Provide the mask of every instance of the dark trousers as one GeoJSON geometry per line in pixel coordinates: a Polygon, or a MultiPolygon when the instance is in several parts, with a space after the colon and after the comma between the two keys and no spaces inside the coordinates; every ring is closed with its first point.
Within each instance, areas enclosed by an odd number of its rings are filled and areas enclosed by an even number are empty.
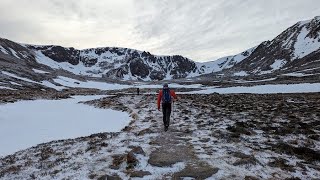
{"type": "Polygon", "coordinates": [[[170,122],[171,107],[171,103],[162,103],[163,119],[164,126],[168,127],[170,122]]]}

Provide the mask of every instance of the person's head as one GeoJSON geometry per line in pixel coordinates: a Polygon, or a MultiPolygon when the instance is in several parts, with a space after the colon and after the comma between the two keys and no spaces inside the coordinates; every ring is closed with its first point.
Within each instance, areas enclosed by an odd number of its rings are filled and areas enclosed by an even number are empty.
{"type": "Polygon", "coordinates": [[[166,82],[163,86],[163,88],[168,88],[168,84],[166,82]]]}

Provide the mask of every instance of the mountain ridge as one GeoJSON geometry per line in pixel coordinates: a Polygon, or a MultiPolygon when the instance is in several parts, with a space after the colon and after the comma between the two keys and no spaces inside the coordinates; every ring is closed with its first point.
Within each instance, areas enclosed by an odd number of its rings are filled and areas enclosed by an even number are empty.
{"type": "Polygon", "coordinates": [[[261,43],[251,55],[243,61],[226,71],[227,74],[230,74],[241,71],[244,71],[252,75],[259,75],[275,73],[299,72],[308,69],[301,66],[314,62],[312,68],[319,67],[320,63],[316,63],[319,56],[320,48],[320,16],[316,16],[316,17],[310,20],[300,21],[288,28],[272,40],[261,43]]]}
{"type": "Polygon", "coordinates": [[[197,62],[180,55],[164,56],[158,55],[154,55],[149,52],[129,48],[115,47],[105,47],[78,49],[53,45],[34,45],[14,42],[0,37],[0,65],[1,69],[8,69],[13,73],[36,80],[41,76],[48,79],[63,73],[69,76],[79,76],[79,78],[90,78],[111,79],[125,81],[152,81],[181,79],[199,77],[214,78],[219,74],[225,77],[252,77],[256,78],[268,76],[277,77],[285,75],[291,76],[302,77],[312,75],[318,75],[320,72],[320,62],[318,57],[320,56],[320,15],[310,20],[300,21],[287,29],[270,41],[265,41],[258,45],[235,55],[223,57],[213,61],[205,62],[197,62]],[[51,76],[46,75],[31,71],[33,67],[34,69],[51,72],[51,76]]]}

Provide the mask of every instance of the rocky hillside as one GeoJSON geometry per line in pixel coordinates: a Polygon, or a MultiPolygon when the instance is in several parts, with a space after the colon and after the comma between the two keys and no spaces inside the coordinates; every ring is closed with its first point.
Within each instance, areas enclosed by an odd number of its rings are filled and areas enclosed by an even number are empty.
{"type": "Polygon", "coordinates": [[[0,68],[21,76],[27,77],[32,80],[45,79],[49,80],[63,73],[76,76],[86,79],[90,77],[94,77],[103,80],[107,79],[124,80],[141,80],[145,81],[160,80],[168,80],[194,77],[212,73],[219,74],[223,74],[227,77],[241,76],[260,77],[268,76],[285,77],[313,78],[313,81],[320,75],[320,17],[316,17],[311,20],[299,22],[289,28],[272,40],[263,42],[259,45],[236,55],[224,57],[214,61],[202,63],[195,62],[187,58],[178,55],[172,56],[160,56],[154,55],[148,52],[125,48],[113,47],[95,48],[80,50],[58,46],[50,45],[46,46],[30,45],[16,43],[6,39],[0,39],[0,68]],[[39,74],[39,70],[47,72],[39,74]],[[35,73],[33,69],[38,69],[35,73]]]}
{"type": "Polygon", "coordinates": [[[95,48],[80,50],[58,46],[41,46],[27,45],[27,47],[36,53],[38,62],[55,68],[62,68],[75,74],[92,76],[97,77],[105,77],[128,80],[155,80],[170,79],[183,78],[187,76],[191,73],[200,74],[195,63],[189,59],[178,55],[174,56],[159,56],[153,55],[148,52],[125,48],[111,47],[99,48],[95,48]]]}
{"type": "Polygon", "coordinates": [[[275,75],[280,74],[295,76],[300,76],[320,74],[320,15],[311,20],[299,22],[289,28],[272,40],[261,43],[252,53],[252,54],[225,72],[230,75],[235,75],[239,74],[246,75],[260,75],[271,74],[275,75]]]}
{"type": "MultiPolygon", "coordinates": [[[[254,51],[255,47],[233,56],[224,57],[214,61],[202,63],[195,62],[187,58],[178,55],[172,56],[159,56],[153,55],[148,52],[125,48],[113,47],[95,48],[80,50],[58,46],[51,45],[45,46],[21,44],[5,39],[0,39],[0,66],[4,69],[15,71],[2,62],[9,62],[12,64],[18,64],[20,70],[29,67],[36,67],[48,71],[64,70],[66,72],[76,75],[101,78],[109,78],[120,80],[142,80],[146,81],[155,80],[166,80],[193,77],[219,71],[230,68],[249,56],[254,51]],[[20,66],[21,62],[24,65],[20,66]]],[[[20,72],[13,72],[16,74],[20,72]]]]}
{"type": "MultiPolygon", "coordinates": [[[[66,47],[50,45],[44,46],[24,44],[17,43],[9,40],[0,38],[0,48],[1,62],[9,62],[14,63],[12,59],[25,61],[30,66],[38,66],[45,67],[45,69],[62,70],[77,75],[83,75],[93,77],[100,77],[127,80],[153,80],[174,79],[197,76],[206,73],[211,72],[213,68],[207,69],[206,64],[196,63],[189,59],[179,55],[169,56],[157,56],[149,53],[149,52],[126,48],[113,47],[95,48],[80,50],[70,47],[66,47]]],[[[1,63],[2,69],[8,68],[1,63]]]]}
{"type": "MultiPolygon", "coordinates": [[[[196,63],[189,59],[178,55],[170,56],[159,56],[153,55],[148,52],[125,48],[111,47],[99,48],[95,48],[80,50],[58,46],[51,45],[47,46],[29,45],[16,43],[9,40],[0,38],[0,65],[1,69],[8,69],[8,64],[5,63],[16,64],[22,69],[29,67],[41,67],[46,70],[62,70],[77,75],[93,77],[99,77],[126,80],[153,80],[172,79],[183,78],[191,75],[195,76],[204,73],[199,70],[196,63]],[[25,65],[20,66],[21,63],[25,65]]],[[[10,71],[15,71],[15,68],[9,67],[10,71]]]]}
{"type": "Polygon", "coordinates": [[[198,66],[200,71],[202,74],[206,74],[210,73],[219,72],[223,70],[229,69],[233,67],[242,61],[247,58],[255,51],[256,47],[253,47],[238,54],[230,56],[223,57],[213,61],[201,63],[197,63],[198,66]]]}

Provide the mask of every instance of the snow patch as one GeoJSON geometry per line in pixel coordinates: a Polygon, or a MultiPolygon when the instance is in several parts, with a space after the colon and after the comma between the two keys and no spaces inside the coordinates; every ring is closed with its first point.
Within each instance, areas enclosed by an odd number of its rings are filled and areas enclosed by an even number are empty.
{"type": "MultiPolygon", "coordinates": [[[[246,58],[250,56],[252,52],[256,49],[257,46],[254,47],[249,49],[238,54],[233,56],[229,56],[223,57],[213,61],[207,62],[202,63],[196,62],[196,64],[201,73],[206,74],[214,72],[222,71],[221,70],[230,68],[242,61],[246,58]]],[[[187,77],[193,77],[191,75],[187,77]]]]}
{"type": "Polygon", "coordinates": [[[40,84],[38,82],[31,80],[27,78],[20,77],[14,74],[4,71],[2,71],[2,74],[4,74],[11,77],[21,80],[32,83],[40,84]]]}
{"type": "Polygon", "coordinates": [[[13,85],[22,86],[22,85],[11,81],[9,82],[13,85]]]}
{"type": "Polygon", "coordinates": [[[234,76],[248,76],[248,73],[244,71],[242,71],[234,73],[234,76]]]}
{"type": "Polygon", "coordinates": [[[316,92],[320,92],[320,83],[302,83],[300,84],[287,84],[267,85],[262,85],[246,87],[247,86],[230,87],[224,88],[214,87],[210,87],[204,90],[181,93],[179,94],[205,94],[218,93],[222,94],[243,93],[264,94],[285,93],[303,93],[316,92]]]}
{"type": "Polygon", "coordinates": [[[275,60],[273,64],[270,65],[271,70],[264,71],[260,71],[259,74],[263,75],[264,74],[268,74],[274,72],[276,70],[278,70],[282,68],[286,63],[286,61],[284,60],[277,60],[279,59],[275,60]]]}
{"type": "Polygon", "coordinates": [[[67,87],[82,88],[94,88],[102,90],[108,90],[123,89],[132,87],[133,86],[117,84],[112,84],[104,82],[90,81],[81,81],[74,79],[62,76],[58,76],[58,78],[54,79],[54,83],[55,82],[67,87]]]}
{"type": "Polygon", "coordinates": [[[0,86],[0,89],[5,89],[12,90],[16,90],[18,89],[9,88],[11,87],[0,86]]]}
{"type": "Polygon", "coordinates": [[[303,27],[300,33],[297,38],[297,40],[294,46],[295,50],[294,53],[294,58],[302,58],[311,53],[319,49],[320,47],[319,37],[318,39],[314,39],[307,37],[307,35],[309,32],[309,30],[305,27],[303,27]]]}
{"type": "Polygon", "coordinates": [[[4,54],[8,54],[7,50],[0,45],[0,51],[4,53],[4,54]]]}
{"type": "Polygon", "coordinates": [[[282,74],[284,75],[282,76],[287,76],[300,77],[309,76],[302,73],[293,72],[293,73],[282,74]]]}
{"type": "Polygon", "coordinates": [[[271,67],[273,71],[276,70],[280,69],[282,67],[286,64],[286,61],[284,60],[275,60],[275,62],[269,66],[271,67]]]}
{"type": "Polygon", "coordinates": [[[52,88],[56,90],[61,91],[62,90],[67,88],[63,86],[58,86],[48,81],[42,81],[41,84],[47,87],[52,88]]]}
{"type": "Polygon", "coordinates": [[[86,97],[76,96],[72,99],[56,100],[47,100],[21,101],[0,106],[0,118],[1,122],[0,131],[0,156],[8,155],[20,150],[42,143],[48,142],[54,140],[66,139],[80,137],[102,132],[118,132],[129,123],[130,119],[129,115],[127,113],[106,109],[100,109],[90,106],[78,103],[79,101],[83,101],[101,98],[103,96],[84,96],[86,97]]]}
{"type": "MultiPolygon", "coordinates": [[[[37,82],[26,78],[20,77],[14,74],[4,71],[2,71],[2,73],[8,76],[21,80],[31,83],[42,85],[50,88],[53,88],[60,91],[61,90],[65,88],[66,87],[61,86],[57,86],[48,81],[37,82]]],[[[22,86],[22,85],[19,84],[14,82],[11,82],[11,84],[22,86]]]]}
{"type": "Polygon", "coordinates": [[[14,49],[9,48],[11,52],[16,58],[20,59],[21,58],[17,55],[16,51],[12,50],[14,49]]]}
{"type": "Polygon", "coordinates": [[[36,69],[32,69],[35,73],[44,74],[50,73],[48,72],[36,69]]]}
{"type": "Polygon", "coordinates": [[[272,81],[276,79],[277,78],[267,78],[269,79],[255,80],[250,81],[249,79],[249,81],[243,80],[236,80],[233,82],[240,83],[250,83],[259,82],[263,82],[272,81]]]}
{"type": "MultiPolygon", "coordinates": [[[[167,85],[169,85],[169,88],[200,88],[204,86],[200,84],[185,85],[181,84],[180,84],[172,83],[167,85]]],[[[134,86],[134,87],[145,88],[149,88],[162,89],[163,87],[163,85],[155,84],[154,85],[148,84],[137,84],[135,85],[134,86]]]]}

